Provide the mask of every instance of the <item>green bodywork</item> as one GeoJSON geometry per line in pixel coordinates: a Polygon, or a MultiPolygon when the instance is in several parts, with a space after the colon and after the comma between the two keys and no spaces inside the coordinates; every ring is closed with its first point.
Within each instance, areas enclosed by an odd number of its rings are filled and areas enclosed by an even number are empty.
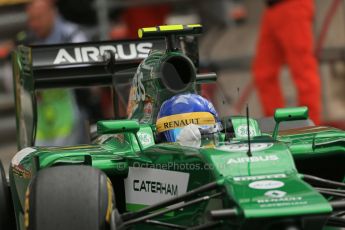
{"type": "MultiPolygon", "coordinates": [[[[171,215],[164,216],[158,219],[177,224],[194,225],[203,223],[205,219],[199,218],[211,207],[224,208],[237,207],[240,216],[235,222],[241,225],[256,219],[281,218],[328,214],[333,210],[325,198],[317,192],[308,184],[303,181],[296,168],[294,161],[304,161],[309,158],[320,157],[326,159],[326,155],[339,157],[343,158],[343,147],[340,138],[339,142],[329,143],[329,139],[336,140],[344,133],[336,129],[327,129],[326,131],[318,132],[302,138],[290,136],[280,136],[279,141],[275,141],[269,136],[257,136],[252,139],[252,158],[247,158],[246,153],[247,140],[235,140],[228,143],[224,142],[213,148],[203,148],[197,149],[170,143],[155,144],[151,143],[141,143],[143,147],[142,153],[133,133],[101,136],[98,143],[90,145],[70,147],[32,148],[36,150],[21,160],[21,167],[27,174],[20,175],[13,167],[11,171],[11,184],[15,198],[16,214],[23,214],[25,191],[33,175],[39,170],[56,165],[88,164],[101,170],[111,177],[115,176],[126,177],[131,167],[143,167],[177,171],[189,174],[188,191],[213,181],[218,181],[224,188],[225,194],[222,200],[215,199],[201,204],[186,208],[182,211],[176,211],[171,215]],[[268,189],[253,189],[249,185],[259,181],[271,181],[272,185],[268,182],[268,189]],[[284,196],[271,197],[264,194],[270,191],[284,191],[284,196]],[[324,143],[328,147],[312,148],[316,143],[324,143]],[[259,150],[255,150],[256,145],[259,150]]],[[[154,137],[152,129],[149,125],[141,125],[137,136],[148,135],[152,140],[154,137]]],[[[131,211],[146,205],[127,203],[127,209],[131,211]]],[[[224,228],[231,226],[234,220],[224,223],[224,228]]],[[[311,126],[310,130],[317,128],[311,126]]],[[[315,170],[314,175],[319,174],[315,170]]]]}
{"type": "MultiPolygon", "coordinates": [[[[112,179],[123,178],[128,193],[141,192],[152,197],[163,195],[173,197],[211,182],[217,181],[223,194],[222,198],[216,198],[181,209],[156,218],[161,221],[188,226],[200,225],[207,222],[206,214],[208,210],[217,209],[237,208],[238,218],[224,220],[220,228],[229,229],[250,228],[281,219],[294,218],[300,220],[305,217],[329,215],[332,211],[329,201],[303,180],[304,173],[331,179],[342,181],[345,169],[342,164],[345,156],[345,132],[334,128],[315,126],[277,132],[277,138],[272,138],[272,133],[261,133],[256,119],[250,118],[251,157],[248,157],[248,137],[246,117],[237,116],[231,117],[235,136],[229,140],[222,132],[216,145],[197,148],[186,147],[176,143],[157,143],[155,124],[158,111],[163,101],[178,93],[196,92],[197,81],[194,74],[181,90],[177,92],[167,88],[160,75],[160,69],[165,61],[174,56],[181,57],[191,64],[191,61],[179,51],[167,52],[155,51],[140,64],[133,81],[131,94],[133,93],[130,120],[116,122],[106,121],[98,123],[99,136],[92,144],[72,147],[26,147],[15,156],[10,169],[10,181],[17,222],[23,230],[23,221],[25,193],[31,180],[39,170],[58,165],[90,165],[103,171],[112,179]],[[126,184],[138,169],[155,175],[160,172],[182,178],[178,183],[159,180],[153,177],[144,183],[134,179],[132,184],[126,184]],[[185,192],[181,187],[183,182],[187,183],[185,192]]],[[[295,114],[299,119],[301,110],[297,109],[280,110],[276,120],[283,121],[287,120],[286,113],[295,114]]],[[[126,197],[127,212],[139,209],[151,204],[129,202],[126,197]]],[[[25,81],[24,77],[32,77],[21,65],[17,65],[15,76],[25,81]]],[[[22,57],[17,54],[13,60],[20,64],[22,57]]],[[[146,227],[151,230],[153,227],[147,224],[141,224],[137,228],[146,227]]],[[[116,184],[113,184],[116,194],[116,184]]],[[[205,192],[210,195],[215,192],[205,192]]]]}

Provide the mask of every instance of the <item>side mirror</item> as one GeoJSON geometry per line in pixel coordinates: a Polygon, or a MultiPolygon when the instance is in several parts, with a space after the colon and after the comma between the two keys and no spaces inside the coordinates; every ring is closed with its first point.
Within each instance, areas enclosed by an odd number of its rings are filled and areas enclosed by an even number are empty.
{"type": "Polygon", "coordinates": [[[135,137],[141,152],[143,152],[143,148],[138,136],[137,133],[140,129],[140,126],[138,122],[134,120],[108,120],[106,121],[98,121],[97,124],[97,133],[100,134],[111,134],[126,133],[130,133],[134,134],[135,137]]]}
{"type": "Polygon", "coordinates": [[[291,108],[284,108],[278,109],[275,111],[274,118],[276,122],[275,128],[273,133],[272,136],[275,140],[277,138],[279,127],[280,122],[287,121],[304,120],[308,119],[308,108],[306,107],[293,107],[291,108]]]}
{"type": "Polygon", "coordinates": [[[308,119],[308,108],[306,107],[295,107],[291,108],[284,108],[278,109],[275,111],[274,118],[277,123],[284,121],[288,121],[303,120],[308,119]]]}
{"type": "Polygon", "coordinates": [[[140,127],[139,123],[137,121],[133,120],[108,120],[104,121],[98,121],[97,124],[97,133],[100,134],[112,134],[123,133],[127,132],[135,134],[139,131],[140,127]]]}

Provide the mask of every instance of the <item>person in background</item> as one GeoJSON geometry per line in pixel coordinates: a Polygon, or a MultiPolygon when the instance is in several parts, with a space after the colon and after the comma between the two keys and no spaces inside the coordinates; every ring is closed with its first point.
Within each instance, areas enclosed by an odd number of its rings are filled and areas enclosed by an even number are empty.
{"type": "Polygon", "coordinates": [[[28,4],[26,9],[27,17],[27,21],[28,31],[19,34],[18,40],[22,42],[28,44],[48,44],[65,43],[69,42],[71,43],[84,42],[88,40],[85,35],[79,28],[76,24],[67,21],[63,19],[56,9],[55,4],[53,0],[34,0],[28,4]]]}
{"type": "MultiPolygon", "coordinates": [[[[87,141],[87,137],[83,120],[83,114],[78,107],[76,101],[75,92],[71,90],[61,89],[52,89],[38,92],[37,97],[37,112],[38,116],[37,123],[36,139],[35,146],[64,146],[84,143],[87,141]]],[[[26,7],[28,31],[19,33],[17,39],[17,43],[29,45],[66,43],[83,42],[87,40],[83,32],[79,29],[77,25],[63,19],[58,13],[53,0],[33,0],[26,7]]]]}
{"type": "Polygon", "coordinates": [[[281,108],[285,105],[278,78],[280,69],[285,62],[288,66],[294,83],[296,87],[298,102],[298,106],[308,106],[310,117],[316,125],[320,123],[321,103],[321,87],[317,61],[314,55],[312,26],[314,13],[314,4],[313,0],[266,0],[266,8],[263,14],[258,42],[257,44],[256,53],[253,64],[253,72],[255,83],[265,116],[272,116],[276,108],[281,108]]]}
{"type": "Polygon", "coordinates": [[[135,6],[124,9],[120,16],[120,24],[115,26],[110,33],[110,37],[113,39],[138,39],[138,29],[145,27],[149,27],[162,25],[166,24],[166,20],[168,16],[171,11],[171,6],[168,4],[154,4],[156,5],[151,5],[135,6]]]}
{"type": "Polygon", "coordinates": [[[166,19],[171,10],[171,6],[164,4],[148,6],[142,6],[130,8],[125,10],[122,15],[128,29],[128,38],[137,39],[138,37],[138,29],[144,27],[148,27],[157,26],[165,24],[166,19]]]}

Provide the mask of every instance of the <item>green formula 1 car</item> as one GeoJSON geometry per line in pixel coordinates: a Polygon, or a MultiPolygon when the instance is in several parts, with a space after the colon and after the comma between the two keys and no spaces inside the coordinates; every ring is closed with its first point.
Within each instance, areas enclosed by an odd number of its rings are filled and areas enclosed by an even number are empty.
{"type": "Polygon", "coordinates": [[[345,221],[342,217],[345,210],[345,185],[343,181],[345,173],[345,132],[331,127],[314,126],[308,122],[308,110],[304,107],[277,109],[273,120],[258,121],[247,116],[229,116],[221,119],[223,130],[212,135],[201,135],[201,145],[197,147],[186,146],[177,142],[169,143],[162,141],[157,134],[156,119],[162,103],[176,94],[197,92],[200,84],[217,80],[215,74],[197,74],[197,52],[194,45],[183,45],[191,36],[201,32],[201,25],[147,27],[138,31],[143,40],[31,47],[19,47],[13,56],[19,151],[12,160],[9,173],[11,197],[7,192],[7,186],[3,171],[0,183],[0,229],[10,228],[37,230],[165,229],[250,229],[285,230],[302,229],[313,230],[345,227],[345,221]],[[98,121],[97,126],[98,135],[90,145],[62,147],[35,147],[36,113],[36,90],[58,87],[85,87],[97,85],[110,85],[115,88],[123,83],[132,82],[128,104],[130,119],[98,121]],[[16,215],[11,223],[11,209],[16,215]],[[263,128],[271,123],[275,128],[263,128]],[[298,121],[298,127],[290,128],[298,121]],[[11,198],[13,205],[8,205],[11,198]]]}

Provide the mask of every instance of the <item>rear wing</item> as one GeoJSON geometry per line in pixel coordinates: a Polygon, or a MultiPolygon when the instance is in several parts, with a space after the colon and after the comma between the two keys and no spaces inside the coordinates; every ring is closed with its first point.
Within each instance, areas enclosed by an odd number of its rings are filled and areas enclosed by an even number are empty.
{"type": "MultiPolygon", "coordinates": [[[[137,67],[142,60],[147,57],[149,53],[152,49],[159,50],[166,50],[166,44],[164,38],[150,38],[152,39],[109,41],[90,43],[84,43],[64,44],[44,46],[19,46],[14,52],[12,57],[13,65],[13,74],[15,94],[17,133],[17,145],[20,150],[21,148],[34,145],[37,121],[37,112],[35,91],[50,88],[72,88],[98,86],[112,86],[113,78],[114,73],[119,71],[137,67]]],[[[198,62],[197,43],[194,41],[181,44],[182,49],[192,60],[196,66],[198,62]]],[[[127,80],[133,77],[132,73],[122,75],[127,80]]]]}
{"type": "Polygon", "coordinates": [[[29,47],[19,46],[16,52],[22,57],[19,61],[23,68],[31,71],[30,78],[24,81],[30,81],[35,89],[39,89],[63,87],[85,87],[99,85],[110,85],[112,81],[111,78],[111,73],[107,67],[109,61],[106,57],[108,52],[115,55],[116,62],[114,66],[116,71],[137,66],[141,60],[148,56],[151,49],[165,49],[165,44],[163,39],[158,39],[154,40],[150,40],[109,41],[107,42],[68,44],[45,46],[37,46],[29,47]]]}

